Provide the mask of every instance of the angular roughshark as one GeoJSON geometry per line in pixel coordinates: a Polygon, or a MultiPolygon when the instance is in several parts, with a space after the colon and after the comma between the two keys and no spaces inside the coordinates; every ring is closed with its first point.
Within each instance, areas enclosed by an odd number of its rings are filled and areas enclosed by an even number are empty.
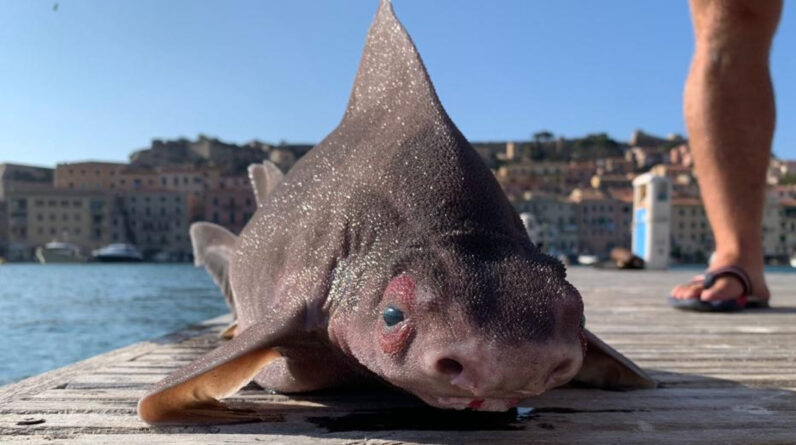
{"type": "Polygon", "coordinates": [[[640,369],[585,329],[581,295],[565,278],[564,266],[535,247],[493,175],[444,111],[414,44],[394,14],[390,0],[382,0],[369,33],[345,115],[337,128],[284,175],[269,162],[249,167],[259,208],[238,237],[214,224],[198,223],[190,227],[196,263],[205,266],[221,288],[237,319],[226,343],[156,384],[138,403],[139,417],[151,424],[234,421],[218,400],[253,382],[289,394],[376,379],[410,392],[431,406],[456,409],[507,410],[522,401],[573,380],[599,387],[651,388],[656,384],[640,369]]]}

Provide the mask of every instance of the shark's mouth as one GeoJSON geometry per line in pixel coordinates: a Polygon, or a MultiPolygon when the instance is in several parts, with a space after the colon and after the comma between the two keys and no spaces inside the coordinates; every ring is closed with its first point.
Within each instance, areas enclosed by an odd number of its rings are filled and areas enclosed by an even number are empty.
{"type": "Polygon", "coordinates": [[[436,396],[424,394],[415,394],[422,400],[428,404],[435,407],[445,409],[463,410],[467,409],[479,411],[506,411],[517,406],[523,400],[528,397],[481,397],[471,396],[467,397],[455,396],[436,396]]]}

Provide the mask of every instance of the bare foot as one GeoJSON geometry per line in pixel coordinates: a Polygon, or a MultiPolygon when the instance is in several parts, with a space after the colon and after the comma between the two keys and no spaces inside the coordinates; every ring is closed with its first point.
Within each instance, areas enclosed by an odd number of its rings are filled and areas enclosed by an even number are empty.
{"type": "MultiPolygon", "coordinates": [[[[715,284],[709,289],[704,289],[702,282],[704,278],[701,274],[693,278],[692,282],[676,286],[671,292],[671,296],[676,299],[692,299],[699,298],[704,301],[721,301],[738,299],[743,293],[743,285],[736,276],[724,276],[716,280],[715,284]]],[[[751,281],[751,289],[749,294],[756,301],[766,301],[771,297],[765,282],[762,261],[758,261],[757,264],[751,264],[736,257],[727,256],[723,258],[717,254],[715,259],[708,270],[715,270],[721,267],[735,265],[741,268],[748,274],[751,281]]]]}

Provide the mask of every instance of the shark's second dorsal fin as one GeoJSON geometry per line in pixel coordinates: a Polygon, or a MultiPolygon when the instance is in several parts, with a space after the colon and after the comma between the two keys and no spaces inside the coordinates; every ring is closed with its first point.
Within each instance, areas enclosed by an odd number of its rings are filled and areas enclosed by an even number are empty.
{"type": "Polygon", "coordinates": [[[267,197],[273,190],[276,186],[283,178],[283,174],[275,164],[266,160],[259,164],[251,164],[248,168],[248,173],[258,207],[262,207],[267,197]]]}

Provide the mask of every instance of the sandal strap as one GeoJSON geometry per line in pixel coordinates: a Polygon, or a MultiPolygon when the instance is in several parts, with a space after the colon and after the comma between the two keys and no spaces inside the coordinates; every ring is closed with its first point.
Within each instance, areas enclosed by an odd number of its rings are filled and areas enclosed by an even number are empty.
{"type": "Polygon", "coordinates": [[[751,281],[747,273],[741,268],[737,266],[726,266],[710,271],[706,271],[704,274],[704,281],[703,288],[707,289],[711,287],[715,284],[716,280],[722,277],[729,276],[736,278],[741,284],[743,288],[742,296],[746,296],[750,294],[751,290],[751,281]]]}

